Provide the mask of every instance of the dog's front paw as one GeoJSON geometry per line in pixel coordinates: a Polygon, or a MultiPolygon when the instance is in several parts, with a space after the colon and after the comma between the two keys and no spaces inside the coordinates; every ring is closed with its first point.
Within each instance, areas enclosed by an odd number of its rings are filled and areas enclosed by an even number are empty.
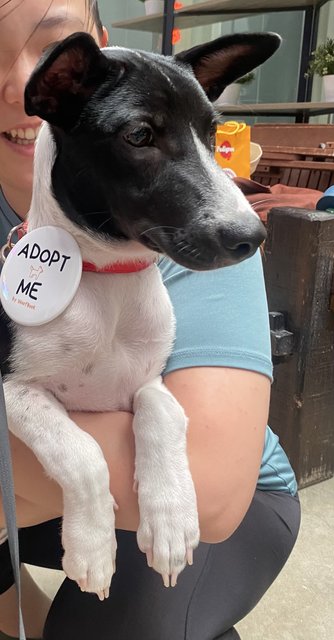
{"type": "Polygon", "coordinates": [[[98,508],[95,512],[94,505],[90,505],[88,509],[74,509],[68,517],[64,515],[62,539],[64,549],[63,566],[64,571],[68,577],[76,582],[83,591],[97,594],[101,601],[108,597],[111,580],[115,570],[116,553],[117,545],[115,533],[114,499],[110,496],[110,500],[104,500],[103,511],[98,508]]]}
{"type": "Polygon", "coordinates": [[[152,567],[162,575],[165,587],[176,585],[178,576],[187,563],[192,564],[193,560],[193,551],[199,543],[199,528],[196,498],[190,473],[186,472],[184,482],[180,484],[180,488],[171,488],[168,495],[158,495],[156,490],[142,492],[139,484],[140,525],[137,534],[137,539],[139,547],[147,556],[148,565],[152,567]]]}

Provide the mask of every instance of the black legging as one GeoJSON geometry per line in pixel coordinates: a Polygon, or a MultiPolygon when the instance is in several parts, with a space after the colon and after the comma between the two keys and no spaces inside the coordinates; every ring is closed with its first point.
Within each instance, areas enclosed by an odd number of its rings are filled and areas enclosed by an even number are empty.
{"type": "MultiPolygon", "coordinates": [[[[257,490],[251,505],[243,521],[234,534],[225,542],[212,545],[201,543],[194,555],[194,566],[186,568],[179,578],[177,588],[165,589],[160,576],[146,566],[146,557],[138,550],[135,533],[118,531],[117,569],[112,581],[109,599],[101,603],[95,595],[82,593],[74,582],[66,578],[57,594],[49,613],[45,627],[44,640],[151,640],[236,640],[239,636],[233,626],[252,610],[279,573],[286,561],[296,541],[300,520],[300,508],[298,498],[282,492],[266,492],[257,490]]],[[[20,531],[20,549],[22,561],[56,568],[60,567],[59,520],[20,531]]]]}

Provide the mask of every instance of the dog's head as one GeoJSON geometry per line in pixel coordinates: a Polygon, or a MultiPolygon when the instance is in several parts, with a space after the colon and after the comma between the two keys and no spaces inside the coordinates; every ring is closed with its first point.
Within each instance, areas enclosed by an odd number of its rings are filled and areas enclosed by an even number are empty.
{"type": "Polygon", "coordinates": [[[171,57],[114,47],[100,50],[91,36],[79,33],[72,35],[45,54],[28,82],[25,95],[26,112],[30,115],[37,115],[50,124],[57,150],[52,170],[51,182],[54,196],[65,214],[74,224],[115,244],[133,239],[191,269],[211,269],[237,262],[252,255],[265,237],[264,228],[244,197],[232,181],[219,167],[213,158],[212,147],[216,118],[212,103],[229,83],[245,74],[271,56],[281,43],[277,34],[240,34],[222,38],[171,57]]]}

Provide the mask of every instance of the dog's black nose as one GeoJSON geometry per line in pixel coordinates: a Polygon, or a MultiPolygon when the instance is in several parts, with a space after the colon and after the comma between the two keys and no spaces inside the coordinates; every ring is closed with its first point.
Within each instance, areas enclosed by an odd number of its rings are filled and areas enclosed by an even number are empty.
{"type": "Polygon", "coordinates": [[[251,224],[243,225],[236,224],[227,228],[225,226],[220,231],[220,235],[222,246],[222,251],[228,259],[234,262],[238,262],[252,256],[266,238],[266,230],[260,219],[254,219],[251,224]]]}

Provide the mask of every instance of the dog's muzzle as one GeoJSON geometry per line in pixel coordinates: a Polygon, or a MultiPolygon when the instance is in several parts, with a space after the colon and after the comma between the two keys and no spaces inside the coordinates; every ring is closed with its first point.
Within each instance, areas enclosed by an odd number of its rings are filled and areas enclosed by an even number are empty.
{"type": "Polygon", "coordinates": [[[208,225],[193,225],[189,228],[179,228],[172,232],[161,227],[153,228],[141,234],[140,241],[151,249],[167,256],[177,263],[190,269],[197,270],[211,270],[238,263],[252,256],[264,241],[266,237],[266,231],[260,220],[254,216],[247,224],[236,221],[228,225],[221,224],[210,229],[208,225]]]}

